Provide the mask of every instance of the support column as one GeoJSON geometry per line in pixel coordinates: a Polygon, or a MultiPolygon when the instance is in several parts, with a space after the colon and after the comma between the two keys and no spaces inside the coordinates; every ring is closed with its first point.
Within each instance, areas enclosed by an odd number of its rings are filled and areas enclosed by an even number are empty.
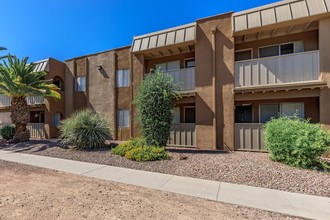
{"type": "Polygon", "coordinates": [[[329,129],[330,129],[330,48],[329,44],[330,34],[330,18],[325,18],[327,19],[320,20],[319,23],[319,38],[320,60],[320,68],[321,80],[327,82],[327,87],[321,90],[320,95],[320,123],[325,127],[329,129]]]}

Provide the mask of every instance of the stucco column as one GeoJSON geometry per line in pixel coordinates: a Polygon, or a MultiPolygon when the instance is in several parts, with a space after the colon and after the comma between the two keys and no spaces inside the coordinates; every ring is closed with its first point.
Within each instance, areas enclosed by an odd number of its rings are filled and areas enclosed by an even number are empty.
{"type": "Polygon", "coordinates": [[[327,83],[327,87],[321,90],[320,95],[320,122],[326,127],[330,129],[330,48],[329,44],[330,34],[330,18],[325,18],[327,19],[320,20],[319,23],[319,38],[320,60],[320,64],[321,80],[326,81],[327,83]]]}

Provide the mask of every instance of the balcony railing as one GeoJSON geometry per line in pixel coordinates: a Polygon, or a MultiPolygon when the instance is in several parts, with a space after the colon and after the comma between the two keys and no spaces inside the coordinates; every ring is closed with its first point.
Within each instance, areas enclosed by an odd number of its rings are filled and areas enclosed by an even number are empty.
{"type": "MultiPolygon", "coordinates": [[[[44,97],[38,96],[34,96],[36,97],[28,97],[26,98],[28,106],[29,105],[35,105],[44,104],[44,97]]],[[[11,99],[12,101],[11,97],[9,97],[3,94],[0,94],[0,107],[9,107],[11,104],[11,99]]]]}
{"type": "Polygon", "coordinates": [[[169,147],[170,146],[183,147],[196,147],[196,134],[195,127],[196,127],[194,123],[182,123],[180,124],[174,124],[171,126],[170,135],[168,142],[169,147]]]}
{"type": "Polygon", "coordinates": [[[180,85],[182,91],[194,91],[195,89],[195,68],[184,68],[186,69],[175,70],[169,71],[165,71],[168,73],[173,76],[174,82],[175,83],[180,85]]]}
{"type": "MultiPolygon", "coordinates": [[[[28,125],[27,123],[27,128],[30,132],[30,136],[33,138],[45,138],[45,134],[44,123],[29,123],[28,125]]],[[[7,125],[11,125],[11,123],[0,123],[0,129],[7,125]]],[[[1,139],[1,135],[0,137],[1,139]]]]}
{"type": "Polygon", "coordinates": [[[236,123],[235,126],[235,148],[236,150],[255,151],[267,151],[267,150],[264,143],[264,131],[263,124],[259,123],[236,123]]]}
{"type": "Polygon", "coordinates": [[[319,51],[313,51],[309,52],[305,52],[287,55],[242,61],[235,62],[235,88],[256,86],[263,85],[269,85],[302,82],[315,81],[319,80],[320,74],[320,70],[319,51]]]}

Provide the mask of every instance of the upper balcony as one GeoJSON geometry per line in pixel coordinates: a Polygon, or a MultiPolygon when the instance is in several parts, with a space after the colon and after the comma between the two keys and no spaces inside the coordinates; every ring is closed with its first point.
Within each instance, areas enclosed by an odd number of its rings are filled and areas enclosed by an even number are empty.
{"type": "Polygon", "coordinates": [[[319,82],[320,78],[320,70],[319,51],[312,51],[308,52],[305,52],[273,57],[262,58],[235,62],[235,89],[251,88],[255,88],[259,86],[268,86],[291,85],[295,83],[300,83],[319,82]]]}
{"type": "Polygon", "coordinates": [[[166,72],[172,76],[174,80],[174,83],[179,85],[181,89],[180,93],[187,93],[194,92],[195,90],[195,67],[191,67],[193,68],[187,68],[176,70],[169,70],[164,72],[166,72]]]}
{"type": "MultiPolygon", "coordinates": [[[[28,97],[26,98],[28,106],[29,105],[39,105],[44,104],[44,97],[38,96],[34,97],[28,97]]],[[[12,98],[7,96],[3,94],[0,94],[0,107],[8,107],[12,104],[11,103],[12,98]]]]}

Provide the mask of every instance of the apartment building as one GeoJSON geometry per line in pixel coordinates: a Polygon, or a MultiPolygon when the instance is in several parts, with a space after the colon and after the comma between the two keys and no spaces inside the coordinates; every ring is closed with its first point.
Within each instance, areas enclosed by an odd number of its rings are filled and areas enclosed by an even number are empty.
{"type": "MultiPolygon", "coordinates": [[[[27,126],[31,133],[31,137],[46,138],[56,137],[59,131],[58,127],[60,123],[60,120],[64,118],[65,114],[64,103],[63,99],[56,101],[50,98],[38,97],[28,97],[27,102],[29,106],[30,116],[30,122],[27,126]]],[[[65,93],[64,89],[65,65],[63,62],[56,60],[52,58],[48,58],[48,59],[36,62],[35,61],[36,66],[35,71],[45,71],[49,74],[44,78],[47,80],[53,80],[53,83],[60,88],[59,92],[63,98],[65,93]]],[[[10,111],[11,98],[4,95],[0,93],[0,128],[8,124],[11,124],[10,111]]]]}
{"type": "MultiPolygon", "coordinates": [[[[330,61],[330,48],[327,44],[330,37],[330,0],[287,0],[235,13],[227,13],[197,20],[192,23],[140,36],[134,37],[132,45],[94,54],[73,58],[65,61],[64,87],[62,111],[51,111],[62,113],[61,118],[66,117],[78,109],[88,107],[106,115],[110,122],[113,139],[126,140],[131,137],[139,136],[139,126],[137,122],[134,101],[140,82],[146,74],[152,74],[153,70],[159,68],[172,75],[175,82],[181,85],[181,99],[175,102],[175,114],[168,145],[204,149],[264,151],[263,132],[263,124],[272,118],[281,114],[290,116],[295,114],[302,118],[308,118],[314,123],[320,123],[330,128],[330,61]]],[[[48,135],[52,138],[56,132],[48,135]]]]}

